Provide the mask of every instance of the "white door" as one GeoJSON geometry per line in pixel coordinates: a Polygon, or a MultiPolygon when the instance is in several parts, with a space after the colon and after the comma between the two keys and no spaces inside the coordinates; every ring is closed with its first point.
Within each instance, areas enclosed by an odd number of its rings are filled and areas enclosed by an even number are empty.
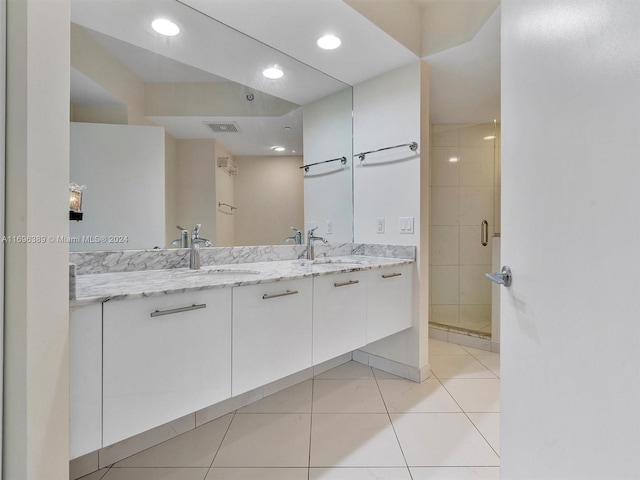
{"type": "Polygon", "coordinates": [[[599,479],[628,479],[640,476],[640,0],[502,0],[502,226],[502,263],[512,267],[513,285],[502,289],[501,307],[502,395],[501,479],[599,479]]]}

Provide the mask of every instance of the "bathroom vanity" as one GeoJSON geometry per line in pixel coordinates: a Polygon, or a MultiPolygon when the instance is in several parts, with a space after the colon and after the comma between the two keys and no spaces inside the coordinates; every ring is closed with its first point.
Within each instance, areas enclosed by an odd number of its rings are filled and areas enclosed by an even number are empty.
{"type": "MultiPolygon", "coordinates": [[[[372,342],[410,327],[411,278],[414,259],[358,255],[324,256],[314,261],[302,259],[213,264],[194,270],[183,267],[136,271],[112,271],[126,267],[112,265],[103,272],[78,274],[75,279],[76,295],[71,301],[71,457],[75,458],[111,445],[171,421],[356,350],[372,342]]],[[[296,247],[287,247],[298,256],[296,247]]]]}

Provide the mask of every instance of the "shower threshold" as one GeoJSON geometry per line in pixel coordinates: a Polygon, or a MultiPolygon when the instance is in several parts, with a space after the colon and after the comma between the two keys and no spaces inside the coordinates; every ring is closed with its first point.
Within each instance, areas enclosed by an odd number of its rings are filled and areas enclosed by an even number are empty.
{"type": "Polygon", "coordinates": [[[429,337],[435,339],[488,351],[499,352],[499,343],[492,341],[492,334],[476,330],[472,330],[434,322],[430,322],[429,327],[429,337]]]}

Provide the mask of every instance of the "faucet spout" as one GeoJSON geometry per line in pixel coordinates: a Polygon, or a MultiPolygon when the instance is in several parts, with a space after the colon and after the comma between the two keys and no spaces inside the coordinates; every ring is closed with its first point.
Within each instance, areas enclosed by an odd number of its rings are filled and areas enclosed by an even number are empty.
{"type": "Polygon", "coordinates": [[[329,243],[326,239],[322,237],[316,236],[314,234],[318,227],[314,227],[307,232],[307,241],[306,260],[315,260],[315,255],[314,242],[318,241],[322,241],[324,243],[329,243]]]}
{"type": "Polygon", "coordinates": [[[207,243],[208,241],[199,237],[199,232],[202,224],[197,224],[194,228],[191,233],[190,263],[189,268],[193,270],[200,270],[200,243],[207,243]]]}

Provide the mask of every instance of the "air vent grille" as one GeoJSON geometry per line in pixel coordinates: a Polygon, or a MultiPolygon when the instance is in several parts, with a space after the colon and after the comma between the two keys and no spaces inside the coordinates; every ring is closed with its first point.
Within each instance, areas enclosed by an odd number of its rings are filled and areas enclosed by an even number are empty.
{"type": "Polygon", "coordinates": [[[206,126],[207,126],[215,133],[241,133],[241,130],[237,122],[229,122],[225,123],[213,122],[204,122],[206,126]]]}

